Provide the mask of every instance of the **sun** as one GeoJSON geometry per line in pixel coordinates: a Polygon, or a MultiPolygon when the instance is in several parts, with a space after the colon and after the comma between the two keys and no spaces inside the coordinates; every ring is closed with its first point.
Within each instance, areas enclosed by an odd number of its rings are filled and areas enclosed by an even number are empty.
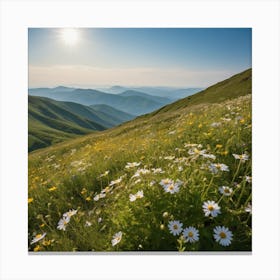
{"type": "Polygon", "coordinates": [[[61,30],[61,38],[64,43],[68,46],[74,46],[79,42],[80,36],[78,29],[72,28],[65,28],[61,30]]]}

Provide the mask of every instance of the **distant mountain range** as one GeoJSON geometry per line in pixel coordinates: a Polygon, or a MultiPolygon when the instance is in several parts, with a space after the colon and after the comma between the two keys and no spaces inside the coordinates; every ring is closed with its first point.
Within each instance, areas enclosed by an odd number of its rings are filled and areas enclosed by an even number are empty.
{"type": "Polygon", "coordinates": [[[165,105],[173,102],[179,99],[190,95],[201,90],[200,88],[192,89],[180,89],[143,87],[138,90],[117,86],[105,89],[107,92],[94,89],[84,89],[65,87],[60,86],[55,88],[37,88],[29,89],[29,95],[45,97],[60,101],[66,101],[78,103],[88,106],[104,104],[124,112],[135,115],[142,115],[153,111],[165,105]]]}
{"type": "Polygon", "coordinates": [[[173,101],[183,98],[196,93],[204,89],[205,88],[184,88],[162,87],[131,87],[115,86],[111,86],[113,87],[103,88],[98,88],[98,90],[113,94],[121,94],[126,91],[135,91],[140,92],[154,96],[167,98],[173,101]]]}
{"type": "Polygon", "coordinates": [[[28,116],[29,128],[28,132],[29,140],[28,146],[30,151],[40,148],[45,147],[57,142],[80,135],[96,131],[104,130],[134,118],[135,116],[122,112],[106,105],[94,105],[90,107],[71,102],[66,102],[56,101],[48,98],[42,97],[29,96],[28,103],[28,116]]]}

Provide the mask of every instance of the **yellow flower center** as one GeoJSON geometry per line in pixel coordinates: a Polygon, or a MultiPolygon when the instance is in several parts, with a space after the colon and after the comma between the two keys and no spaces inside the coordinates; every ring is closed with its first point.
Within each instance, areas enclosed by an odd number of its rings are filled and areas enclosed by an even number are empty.
{"type": "Polygon", "coordinates": [[[209,211],[213,211],[214,210],[214,206],[212,205],[208,205],[208,209],[209,211]]]}
{"type": "Polygon", "coordinates": [[[226,234],[223,232],[222,232],[219,234],[222,239],[226,238],[226,234]]]}
{"type": "Polygon", "coordinates": [[[36,239],[41,237],[43,235],[41,234],[37,234],[35,237],[36,239]]]}
{"type": "Polygon", "coordinates": [[[174,224],[173,227],[176,231],[178,229],[178,225],[176,224],[174,224]]]}
{"type": "Polygon", "coordinates": [[[226,193],[230,193],[230,190],[227,188],[225,188],[224,191],[226,193]]]}
{"type": "Polygon", "coordinates": [[[172,183],[169,187],[169,190],[173,190],[174,189],[174,185],[172,183]]]}
{"type": "Polygon", "coordinates": [[[189,237],[193,237],[193,232],[189,232],[188,235],[189,237]]]}

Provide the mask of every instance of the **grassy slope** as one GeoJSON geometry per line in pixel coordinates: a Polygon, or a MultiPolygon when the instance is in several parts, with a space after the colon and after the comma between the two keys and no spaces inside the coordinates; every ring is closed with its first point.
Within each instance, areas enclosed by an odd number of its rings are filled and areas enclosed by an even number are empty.
{"type": "Polygon", "coordinates": [[[105,127],[97,123],[73,113],[59,103],[50,99],[29,96],[29,100],[28,113],[29,117],[28,121],[29,130],[28,128],[29,138],[29,151],[39,148],[71,138],[75,137],[78,135],[90,133],[93,130],[104,130],[105,127]]]}
{"type": "Polygon", "coordinates": [[[177,110],[181,108],[186,108],[184,107],[205,103],[219,103],[226,100],[233,99],[240,96],[246,95],[252,93],[252,69],[249,69],[214,85],[209,87],[202,91],[193,95],[180,100],[164,107],[150,114],[154,115],[160,112],[164,112],[177,110]]]}
{"type": "MultiPolygon", "coordinates": [[[[156,113],[141,117],[115,128],[67,141],[29,154],[29,198],[34,199],[29,205],[29,242],[32,238],[32,233],[48,232],[45,241],[31,246],[29,250],[56,251],[77,251],[148,250],[251,250],[251,216],[245,212],[245,207],[251,200],[251,186],[244,177],[251,175],[251,160],[241,163],[233,158],[232,154],[251,153],[251,84],[243,84],[247,89],[242,90],[235,76],[224,84],[226,91],[219,91],[218,105],[214,103],[213,88],[209,88],[209,98],[205,90],[203,103],[190,106],[188,98],[182,100],[183,106],[179,106],[179,101],[156,113]],[[200,242],[180,244],[175,236],[170,234],[167,225],[170,220],[180,220],[186,226],[195,226],[200,231],[200,242]],[[225,225],[233,232],[234,238],[230,247],[223,247],[216,243],[212,236],[213,228],[218,225],[225,225]],[[165,193],[159,183],[162,178],[180,179],[184,183],[177,194],[165,193]],[[203,201],[214,200],[221,206],[222,214],[213,219],[204,216],[202,209],[203,201]],[[195,157],[189,154],[188,143],[200,144],[207,152],[216,155],[216,160],[205,159],[199,156],[195,157]],[[72,208],[79,209],[77,214],[72,218],[64,233],[56,229],[57,224],[63,213],[72,208]],[[137,169],[125,169],[126,162],[141,161],[141,167],[151,170],[149,174],[131,178],[137,169]],[[210,162],[223,163],[229,166],[229,172],[211,173],[208,168],[210,162]],[[93,198],[112,181],[122,177],[122,182],[107,189],[106,197],[94,202],[93,198]],[[232,196],[223,198],[218,190],[219,186],[229,186],[234,189],[232,196]],[[111,242],[112,236],[119,231],[123,231],[123,237],[118,246],[112,247],[111,242]],[[144,198],[131,202],[128,195],[139,190],[144,190],[144,198]],[[231,87],[240,89],[238,99],[227,98],[231,87]],[[151,168],[162,168],[165,174],[154,174],[151,168]],[[109,175],[99,178],[108,169],[109,175]],[[87,221],[91,223],[91,227],[84,227],[87,221]],[[163,212],[168,212],[167,217],[163,217],[163,212]],[[98,223],[98,218],[102,218],[102,222],[98,223]],[[212,123],[220,123],[214,127],[212,123]]],[[[199,92],[198,97],[193,96],[193,100],[201,98],[199,92]]]]}

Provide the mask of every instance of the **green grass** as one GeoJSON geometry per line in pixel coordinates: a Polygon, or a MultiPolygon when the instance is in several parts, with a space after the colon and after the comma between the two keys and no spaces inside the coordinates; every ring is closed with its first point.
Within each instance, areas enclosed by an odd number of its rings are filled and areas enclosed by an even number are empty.
{"type": "MultiPolygon", "coordinates": [[[[226,98],[218,103],[210,102],[185,106],[170,105],[169,109],[137,118],[118,127],[61,143],[29,154],[29,208],[28,219],[30,251],[251,251],[251,215],[244,210],[251,201],[251,184],[245,177],[251,175],[251,97],[249,88],[247,95],[243,94],[233,99],[226,98]],[[173,236],[168,229],[168,223],[173,220],[179,220],[184,227],[193,226],[199,230],[199,242],[185,244],[179,236],[173,236]],[[213,239],[213,229],[219,225],[228,227],[233,234],[232,243],[226,247],[220,245],[213,239]],[[216,217],[206,217],[202,209],[203,203],[209,200],[217,202],[221,208],[221,213],[216,217]],[[159,182],[166,178],[182,181],[179,192],[173,194],[165,192],[159,182]],[[58,230],[57,225],[63,214],[71,209],[78,209],[77,215],[72,216],[64,231],[58,230]],[[229,167],[229,171],[213,173],[209,170],[210,163],[223,163],[229,167]],[[192,147],[188,144],[196,144],[197,150],[206,150],[205,153],[215,155],[216,159],[209,159],[197,154],[190,154],[192,147]],[[46,238],[34,244],[30,244],[35,234],[47,232],[46,238]],[[122,231],[122,239],[116,246],[112,246],[111,241],[115,233],[122,231]],[[233,191],[230,196],[224,196],[219,191],[220,186],[229,186],[233,191]],[[144,197],[131,202],[129,196],[143,189],[144,197]],[[243,162],[234,158],[232,154],[247,154],[250,158],[243,162]],[[138,177],[133,177],[138,168],[149,170],[147,174],[142,174],[138,177]],[[139,162],[140,166],[129,169],[125,168],[128,162],[139,162]],[[103,190],[106,196],[95,202],[94,198],[103,190]],[[152,168],[161,168],[165,173],[154,173],[152,168]],[[111,186],[110,182],[120,178],[121,182],[111,186]],[[99,176],[109,170],[107,175],[99,176]]],[[[237,81],[231,85],[236,86],[237,81]]]]}

